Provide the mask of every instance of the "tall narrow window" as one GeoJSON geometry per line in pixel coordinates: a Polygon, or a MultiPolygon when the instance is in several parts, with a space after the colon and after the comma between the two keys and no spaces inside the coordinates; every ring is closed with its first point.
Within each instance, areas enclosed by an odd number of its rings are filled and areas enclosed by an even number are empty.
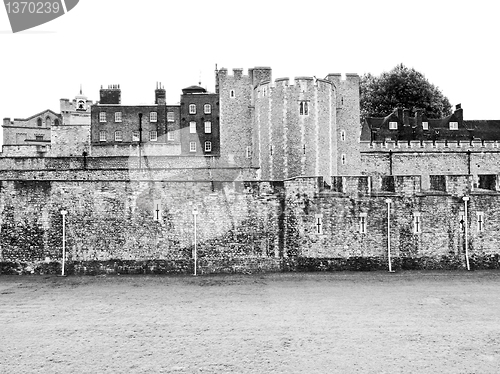
{"type": "Polygon", "coordinates": [[[169,131],[167,134],[167,139],[168,141],[172,141],[176,139],[174,137],[174,133],[173,131],[169,131]]]}
{"type": "Polygon", "coordinates": [[[359,233],[362,234],[366,234],[367,230],[367,213],[361,213],[359,216],[359,233]]]}
{"type": "Polygon", "coordinates": [[[106,112],[100,112],[99,115],[99,122],[105,122],[107,121],[106,116],[106,112]]]}
{"type": "Polygon", "coordinates": [[[122,131],[118,130],[119,131],[115,131],[115,141],[120,142],[123,140],[122,133],[122,131]]]}
{"type": "Polygon", "coordinates": [[[416,234],[420,234],[421,232],[421,216],[420,212],[414,212],[413,215],[413,233],[416,234]]]}
{"type": "Polygon", "coordinates": [[[99,134],[99,141],[104,142],[107,140],[106,137],[106,131],[100,131],[99,134]]]}
{"type": "Polygon", "coordinates": [[[115,122],[122,122],[122,113],[120,112],[115,112],[115,122]]]}
{"type": "Polygon", "coordinates": [[[192,121],[190,123],[190,133],[195,134],[196,132],[196,122],[192,121]]]}
{"type": "Polygon", "coordinates": [[[45,123],[46,127],[50,127],[51,125],[51,121],[50,117],[46,117],[45,123]]]}
{"type": "Polygon", "coordinates": [[[132,134],[132,141],[134,141],[135,142],[140,140],[140,136],[139,131],[133,131],[132,134]]]}
{"type": "Polygon", "coordinates": [[[230,98],[235,98],[235,90],[233,89],[231,90],[230,91],[230,98]]]}
{"type": "Polygon", "coordinates": [[[204,143],[205,147],[205,152],[211,152],[212,150],[212,143],[209,141],[207,141],[204,143]]]}
{"type": "Polygon", "coordinates": [[[167,112],[167,122],[175,122],[175,116],[174,112],[167,112]]]}
{"type": "Polygon", "coordinates": [[[196,152],[196,142],[190,142],[190,152],[196,152]]]}
{"type": "Polygon", "coordinates": [[[205,133],[211,133],[212,131],[212,126],[210,121],[206,121],[204,124],[205,133]]]}
{"type": "Polygon", "coordinates": [[[247,146],[246,149],[246,158],[251,158],[251,146],[247,146]]]}
{"type": "Polygon", "coordinates": [[[157,141],[157,131],[155,130],[151,131],[150,132],[150,141],[157,141]]]}
{"type": "Polygon", "coordinates": [[[205,104],[204,107],[204,113],[207,114],[211,114],[211,105],[209,104],[205,104]]]}
{"type": "Polygon", "coordinates": [[[196,114],[196,105],[194,104],[190,104],[189,107],[189,114],[196,114]]]}
{"type": "Polygon", "coordinates": [[[321,214],[316,214],[315,217],[315,230],[316,234],[323,234],[323,221],[322,223],[323,215],[321,214]]]}
{"type": "Polygon", "coordinates": [[[423,123],[422,121],[422,126],[423,130],[427,130],[429,129],[428,122],[424,121],[423,123]]]}
{"type": "Polygon", "coordinates": [[[342,165],[345,165],[346,163],[346,156],[347,155],[343,154],[341,156],[341,161],[342,165]]]}
{"type": "Polygon", "coordinates": [[[299,114],[302,115],[307,116],[308,114],[308,102],[306,101],[300,101],[299,104],[299,114]]]}
{"type": "Polygon", "coordinates": [[[150,112],[150,122],[157,122],[157,112],[150,112]]]}
{"type": "Polygon", "coordinates": [[[484,212],[476,212],[477,218],[477,231],[479,232],[483,232],[484,230],[484,212]]]}
{"type": "Polygon", "coordinates": [[[343,141],[344,143],[345,139],[345,132],[343,129],[341,132],[341,141],[343,141]]]}

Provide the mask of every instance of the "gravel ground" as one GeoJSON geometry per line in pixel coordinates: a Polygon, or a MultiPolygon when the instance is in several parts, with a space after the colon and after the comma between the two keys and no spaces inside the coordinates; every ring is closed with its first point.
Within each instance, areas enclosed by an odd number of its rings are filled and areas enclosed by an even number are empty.
{"type": "Polygon", "coordinates": [[[351,373],[500,373],[500,271],[458,272],[404,272],[392,274],[383,272],[291,273],[258,275],[176,276],[104,276],[100,277],[0,276],[0,373],[351,373]]]}

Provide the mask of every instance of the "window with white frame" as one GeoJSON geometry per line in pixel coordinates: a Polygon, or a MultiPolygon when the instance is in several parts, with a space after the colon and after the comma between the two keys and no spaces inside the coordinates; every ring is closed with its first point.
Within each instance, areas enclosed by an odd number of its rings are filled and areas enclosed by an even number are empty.
{"type": "Polygon", "coordinates": [[[190,124],[190,133],[195,134],[196,132],[196,123],[195,121],[191,121],[190,124]]]}
{"type": "Polygon", "coordinates": [[[190,142],[190,152],[196,152],[196,142],[190,142]]]}
{"type": "Polygon", "coordinates": [[[235,98],[235,90],[233,89],[231,90],[230,91],[230,96],[229,94],[230,98],[235,98]]]}
{"type": "Polygon", "coordinates": [[[209,104],[205,104],[204,107],[204,113],[207,114],[211,114],[211,105],[209,104]]]}
{"type": "Polygon", "coordinates": [[[343,130],[341,130],[341,141],[343,141],[344,143],[345,139],[345,131],[343,130]]]}
{"type": "Polygon", "coordinates": [[[115,112],[115,122],[122,122],[122,112],[115,112]]]}
{"type": "Polygon", "coordinates": [[[175,122],[175,116],[174,112],[167,112],[167,122],[175,122]]]}
{"type": "Polygon", "coordinates": [[[157,112],[150,112],[150,122],[157,122],[157,112]]]}
{"type": "Polygon", "coordinates": [[[423,123],[422,121],[422,126],[423,130],[427,130],[429,129],[428,122],[424,121],[423,123]]]}
{"type": "Polygon", "coordinates": [[[99,139],[101,142],[105,142],[107,140],[106,135],[106,131],[100,131],[99,134],[99,139]]]}
{"type": "Polygon", "coordinates": [[[151,130],[153,131],[150,131],[149,135],[150,141],[157,141],[157,131],[155,130],[151,130]]]}
{"type": "Polygon", "coordinates": [[[115,132],[115,141],[119,142],[123,141],[123,136],[122,131],[118,130],[116,131],[115,132]]]}
{"type": "Polygon", "coordinates": [[[366,234],[367,230],[367,213],[360,213],[359,218],[359,233],[362,234],[366,234]]]}
{"type": "Polygon", "coordinates": [[[196,114],[196,105],[194,104],[190,104],[189,107],[189,114],[196,114]]]}
{"type": "Polygon", "coordinates": [[[139,131],[133,131],[132,134],[132,141],[134,141],[135,142],[140,140],[140,136],[139,131]]]}
{"type": "Polygon", "coordinates": [[[323,221],[323,215],[321,214],[316,214],[315,217],[315,233],[318,234],[323,234],[323,224],[322,219],[323,221]]]}
{"type": "Polygon", "coordinates": [[[484,212],[476,212],[477,220],[477,231],[479,232],[483,232],[484,230],[484,212]]]}
{"type": "Polygon", "coordinates": [[[449,122],[449,129],[452,130],[458,130],[458,122],[449,122]]]}
{"type": "Polygon", "coordinates": [[[107,121],[106,116],[106,112],[100,112],[99,115],[99,122],[105,122],[107,121]]]}
{"type": "Polygon", "coordinates": [[[398,126],[398,123],[394,121],[390,121],[389,124],[389,129],[393,130],[397,130],[398,126]]]}
{"type": "Polygon", "coordinates": [[[413,233],[416,234],[420,234],[421,232],[421,213],[419,212],[414,212],[413,215],[413,233]]]}
{"type": "Polygon", "coordinates": [[[212,150],[212,143],[210,141],[206,141],[204,144],[205,148],[205,152],[211,152],[212,150]]]}
{"type": "Polygon", "coordinates": [[[211,133],[212,131],[212,126],[210,121],[206,121],[204,124],[204,129],[205,133],[211,133]]]}
{"type": "Polygon", "coordinates": [[[172,141],[176,139],[174,137],[174,133],[173,131],[169,131],[167,134],[167,139],[168,141],[172,141]]]}
{"type": "Polygon", "coordinates": [[[299,114],[305,116],[309,115],[308,114],[308,101],[300,101],[299,104],[299,114]]]}

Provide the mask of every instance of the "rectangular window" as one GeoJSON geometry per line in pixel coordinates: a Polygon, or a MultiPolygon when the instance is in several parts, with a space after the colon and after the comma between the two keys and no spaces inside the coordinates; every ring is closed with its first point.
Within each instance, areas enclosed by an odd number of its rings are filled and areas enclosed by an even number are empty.
{"type": "Polygon", "coordinates": [[[99,115],[99,122],[105,122],[107,121],[106,116],[106,112],[100,112],[99,115]]]}
{"type": "Polygon", "coordinates": [[[150,112],[150,122],[157,122],[157,112],[150,112]]]}
{"type": "Polygon", "coordinates": [[[397,130],[398,127],[398,123],[393,121],[389,122],[389,129],[393,130],[397,130]]]}
{"type": "Polygon", "coordinates": [[[196,122],[192,121],[190,123],[190,132],[191,134],[195,134],[196,132],[196,122]]]}
{"type": "Polygon", "coordinates": [[[174,112],[167,112],[167,122],[175,122],[175,116],[174,112]]]}
{"type": "Polygon", "coordinates": [[[421,232],[421,216],[420,212],[414,212],[413,217],[413,233],[416,234],[420,234],[421,232]]]}
{"type": "Polygon", "coordinates": [[[318,234],[323,234],[323,222],[322,224],[323,215],[321,214],[316,214],[315,217],[315,233],[318,234]]]}
{"type": "Polygon", "coordinates": [[[150,130],[149,136],[150,134],[150,141],[157,141],[157,131],[155,130],[151,131],[150,130]]]}
{"type": "Polygon", "coordinates": [[[366,234],[367,230],[367,213],[361,213],[359,217],[359,233],[362,234],[366,234]]]}
{"type": "Polygon", "coordinates": [[[207,114],[211,114],[211,105],[209,104],[205,104],[204,107],[204,113],[207,114]]]}
{"type": "Polygon", "coordinates": [[[428,124],[428,122],[422,122],[422,124],[423,130],[427,130],[429,129],[428,124]]]}
{"type": "Polygon", "coordinates": [[[189,107],[189,114],[196,114],[196,105],[194,104],[190,104],[189,107]]]}
{"type": "Polygon", "coordinates": [[[36,135],[35,138],[36,141],[42,141],[43,139],[43,135],[36,135]]]}
{"type": "Polygon", "coordinates": [[[122,135],[122,131],[118,131],[120,130],[116,131],[115,132],[115,141],[119,142],[118,141],[122,142],[121,141],[123,140],[122,135]]]}
{"type": "Polygon", "coordinates": [[[207,121],[204,123],[205,133],[210,133],[212,132],[212,128],[211,123],[210,121],[207,121]]]}
{"type": "Polygon", "coordinates": [[[196,152],[196,142],[190,142],[190,152],[196,152]]]}
{"type": "Polygon", "coordinates": [[[122,122],[122,112],[115,112],[115,122],[122,122]]]}
{"type": "Polygon", "coordinates": [[[251,157],[252,151],[251,153],[251,148],[252,147],[248,146],[246,148],[246,158],[251,158],[251,157]]]}
{"type": "Polygon", "coordinates": [[[233,89],[234,90],[230,90],[230,98],[235,98],[235,90],[233,89]]]}
{"type": "Polygon", "coordinates": [[[210,141],[206,141],[205,144],[205,152],[211,152],[212,148],[212,143],[210,141]]]}
{"type": "Polygon", "coordinates": [[[449,129],[452,130],[458,130],[458,122],[449,122],[449,129]]]}
{"type": "Polygon", "coordinates": [[[140,136],[139,131],[133,131],[132,134],[132,141],[138,141],[140,140],[140,136]]]}
{"type": "Polygon", "coordinates": [[[306,101],[300,101],[299,104],[299,114],[302,115],[307,116],[308,114],[308,102],[306,101]]]}
{"type": "Polygon", "coordinates": [[[341,141],[343,141],[344,143],[345,139],[345,132],[343,129],[341,132],[341,141]]]}
{"type": "Polygon", "coordinates": [[[106,131],[100,131],[99,134],[99,139],[101,142],[105,142],[107,140],[106,137],[106,131]]]}
{"type": "Polygon", "coordinates": [[[484,212],[476,212],[477,218],[477,231],[479,232],[483,232],[484,230],[484,212]]]}
{"type": "Polygon", "coordinates": [[[346,156],[347,155],[343,154],[341,156],[341,164],[344,165],[346,164],[346,156]]]}
{"type": "Polygon", "coordinates": [[[175,140],[174,135],[175,134],[171,131],[170,130],[167,134],[167,138],[170,142],[171,141],[175,140]]]}

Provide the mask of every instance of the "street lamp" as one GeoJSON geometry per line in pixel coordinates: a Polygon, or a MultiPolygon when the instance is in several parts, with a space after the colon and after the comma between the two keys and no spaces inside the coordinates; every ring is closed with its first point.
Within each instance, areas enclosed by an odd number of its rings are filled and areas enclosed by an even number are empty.
{"type": "Polygon", "coordinates": [[[465,250],[466,262],[467,270],[470,271],[470,267],[468,251],[468,210],[467,212],[468,206],[467,202],[470,200],[469,196],[465,196],[462,198],[464,202],[464,222],[465,250]]]}
{"type": "Polygon", "coordinates": [[[65,276],[65,261],[66,257],[65,244],[65,217],[68,212],[69,211],[63,210],[61,210],[60,213],[62,216],[62,246],[63,250],[62,259],[62,271],[61,276],[65,276]]]}
{"type": "Polygon", "coordinates": [[[197,273],[197,219],[198,211],[196,207],[195,207],[192,212],[194,220],[194,274],[196,277],[197,273]]]}
{"type": "Polygon", "coordinates": [[[387,204],[387,244],[388,262],[389,272],[395,272],[392,270],[391,257],[391,252],[390,233],[390,206],[392,202],[393,201],[389,198],[388,197],[385,201],[387,204]]]}

